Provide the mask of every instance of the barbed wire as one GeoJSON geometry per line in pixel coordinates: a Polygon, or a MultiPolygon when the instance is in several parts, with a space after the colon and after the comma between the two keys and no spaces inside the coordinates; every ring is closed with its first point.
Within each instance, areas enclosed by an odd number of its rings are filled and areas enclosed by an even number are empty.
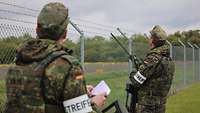
{"type": "MultiPolygon", "coordinates": [[[[36,33],[35,28],[22,26],[21,25],[17,25],[4,23],[0,23],[0,31],[3,31],[1,32],[0,32],[0,36],[7,37],[10,36],[19,36],[23,33],[29,33],[32,35],[30,36],[35,36],[36,38],[36,33]]],[[[69,28],[68,27],[68,32],[67,34],[79,37],[80,36],[77,32],[76,30],[69,28]]],[[[0,37],[1,38],[3,37],[0,37]]]]}
{"type": "Polygon", "coordinates": [[[113,28],[111,31],[111,29],[107,29],[99,27],[87,25],[78,24],[76,25],[81,26],[85,28],[94,29],[103,31],[112,32],[113,32],[113,28]]]}
{"type": "MultiPolygon", "coordinates": [[[[109,35],[104,33],[93,31],[84,30],[83,32],[87,34],[91,34],[90,36],[93,35],[101,35],[107,37],[111,37],[109,35]]],[[[32,24],[36,25],[37,24],[32,22],[21,20],[8,18],[4,17],[0,17],[0,19],[3,19],[16,22],[20,22],[25,23],[32,24]]],[[[77,33],[77,31],[75,29],[69,28],[68,29],[69,32],[73,32],[77,33]]],[[[84,27],[88,27],[95,28],[93,26],[86,26],[84,27]]],[[[101,29],[101,28],[96,28],[97,29],[101,29]]],[[[102,29],[102,30],[106,30],[104,29],[102,29]]],[[[13,27],[15,27],[14,25],[13,27]]],[[[22,26],[22,28],[23,28],[23,27],[22,26]]],[[[107,29],[107,31],[108,31],[108,30],[107,29]]],[[[89,35],[87,35],[87,36],[88,36],[89,35]]]]}
{"type": "Polygon", "coordinates": [[[90,34],[95,35],[99,35],[107,37],[111,37],[107,34],[106,34],[98,32],[86,31],[83,32],[88,34],[85,35],[90,34]]]}
{"type": "Polygon", "coordinates": [[[0,9],[0,12],[11,13],[12,14],[21,15],[25,16],[34,17],[34,18],[38,16],[34,15],[18,12],[8,10],[0,9]]]}
{"type": "Polygon", "coordinates": [[[116,28],[118,27],[106,25],[94,22],[87,20],[80,19],[78,18],[73,18],[72,16],[72,19],[80,21],[89,23],[99,26],[109,28],[113,28],[111,29],[116,28]]]}
{"type": "Polygon", "coordinates": [[[16,7],[21,9],[25,9],[30,11],[39,12],[39,10],[29,8],[22,6],[14,4],[3,2],[1,0],[0,4],[9,6],[16,7]]]}
{"type": "MultiPolygon", "coordinates": [[[[33,17],[37,17],[37,16],[29,14],[18,12],[8,10],[0,9],[0,12],[4,12],[18,15],[21,15],[33,17]]],[[[77,25],[87,28],[95,29],[109,32],[112,32],[114,30],[99,27],[86,25],[78,24],[77,25]]],[[[26,22],[22,20],[12,19],[4,17],[4,19],[11,20],[19,22],[31,23],[29,22],[27,22],[26,20],[26,22]]]]}
{"type": "MultiPolygon", "coordinates": [[[[72,18],[73,20],[77,20],[83,22],[85,22],[96,25],[96,26],[105,28],[109,28],[113,30],[113,29],[117,29],[119,27],[113,26],[111,26],[98,23],[87,20],[85,20],[77,18],[72,18]]],[[[135,31],[133,30],[128,29],[120,27],[121,29],[127,32],[131,33],[135,33],[135,31]]]]}
{"type": "MultiPolygon", "coordinates": [[[[93,27],[94,28],[101,29],[101,28],[106,31],[107,30],[109,30],[106,28],[115,29],[118,27],[114,26],[106,25],[95,22],[88,20],[81,19],[77,18],[74,18],[72,17],[73,20],[78,20],[76,21],[84,22],[98,26],[98,27],[91,26],[87,26],[89,29],[89,27],[92,28],[93,27]]],[[[36,12],[39,12],[39,10],[33,9],[18,5],[14,4],[7,3],[3,2],[0,2],[0,4],[7,5],[14,7],[15,7],[28,10],[36,12]]],[[[38,16],[23,13],[15,12],[16,13],[14,14],[19,14],[27,16],[36,17],[38,16]]],[[[133,30],[132,30],[119,27],[122,29],[127,32],[132,33],[136,32],[133,30]]],[[[14,12],[8,11],[6,12],[14,13],[14,12]]],[[[85,24],[84,26],[86,26],[85,24]]]]}
{"type": "Polygon", "coordinates": [[[27,21],[16,19],[11,18],[3,17],[0,16],[0,19],[5,20],[9,20],[10,21],[24,23],[28,24],[32,24],[36,25],[36,23],[28,21],[27,21]]]}

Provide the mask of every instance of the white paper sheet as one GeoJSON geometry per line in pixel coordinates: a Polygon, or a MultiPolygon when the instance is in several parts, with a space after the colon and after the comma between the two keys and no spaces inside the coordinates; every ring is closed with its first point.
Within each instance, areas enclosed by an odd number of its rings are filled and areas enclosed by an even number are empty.
{"type": "Polygon", "coordinates": [[[97,95],[101,93],[104,93],[105,91],[107,97],[110,93],[111,91],[111,90],[107,84],[106,84],[104,80],[102,80],[92,91],[92,95],[97,95]]]}

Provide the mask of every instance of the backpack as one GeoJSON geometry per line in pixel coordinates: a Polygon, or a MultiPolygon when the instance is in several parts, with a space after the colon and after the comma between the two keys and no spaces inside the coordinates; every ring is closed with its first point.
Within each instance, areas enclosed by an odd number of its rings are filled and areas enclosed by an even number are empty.
{"type": "Polygon", "coordinates": [[[43,78],[45,69],[48,65],[49,64],[57,58],[64,55],[70,56],[67,52],[63,51],[58,51],[52,53],[42,60],[37,62],[33,62],[25,65],[16,65],[9,68],[6,81],[7,93],[7,101],[5,111],[5,113],[45,113],[45,105],[43,83],[43,78]]]}

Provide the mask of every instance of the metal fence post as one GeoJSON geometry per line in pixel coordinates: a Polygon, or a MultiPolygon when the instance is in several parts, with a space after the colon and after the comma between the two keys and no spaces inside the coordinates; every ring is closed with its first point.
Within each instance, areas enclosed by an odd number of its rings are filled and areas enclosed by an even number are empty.
{"type": "Polygon", "coordinates": [[[179,43],[183,46],[184,50],[184,85],[186,85],[186,47],[184,43],[179,39],[178,38],[179,43]]]}
{"type": "Polygon", "coordinates": [[[80,49],[81,53],[80,55],[81,59],[80,59],[83,69],[84,70],[85,70],[84,65],[84,35],[83,31],[80,30],[79,27],[70,20],[69,21],[69,22],[76,30],[80,35],[80,39],[81,43],[80,41],[81,47],[80,49]]]}
{"type": "Polygon", "coordinates": [[[197,44],[194,44],[194,45],[198,50],[199,55],[198,53],[199,58],[198,56],[199,65],[198,69],[199,79],[200,81],[200,48],[197,44]]]}
{"type": "Polygon", "coordinates": [[[192,58],[193,62],[192,60],[193,66],[193,82],[195,79],[195,55],[194,46],[189,42],[187,42],[188,44],[192,49],[192,58]]]}
{"type": "MultiPolygon", "coordinates": [[[[131,56],[132,54],[132,39],[130,37],[128,41],[129,43],[129,52],[131,56]]],[[[132,71],[133,66],[132,68],[132,62],[129,58],[129,73],[133,72],[132,71]]]]}
{"type": "Polygon", "coordinates": [[[167,39],[166,41],[170,46],[170,57],[173,58],[173,48],[172,50],[173,46],[167,39]]]}
{"type": "MultiPolygon", "coordinates": [[[[124,33],[119,29],[121,28],[117,28],[117,31],[124,37],[128,40],[128,46],[130,55],[132,55],[132,39],[127,37],[125,34],[126,33],[124,33]]],[[[129,73],[133,72],[132,71],[133,66],[132,68],[132,62],[129,58],[129,73]]]]}
{"type": "MultiPolygon", "coordinates": [[[[173,46],[168,40],[165,41],[169,44],[170,48],[170,56],[173,60],[173,53],[172,55],[173,49],[172,50],[173,46]]],[[[176,85],[172,84],[171,88],[170,92],[171,90],[171,94],[173,94],[174,89],[175,91],[175,86],[176,85]]],[[[175,81],[175,76],[174,79],[173,81],[175,81]]]]}

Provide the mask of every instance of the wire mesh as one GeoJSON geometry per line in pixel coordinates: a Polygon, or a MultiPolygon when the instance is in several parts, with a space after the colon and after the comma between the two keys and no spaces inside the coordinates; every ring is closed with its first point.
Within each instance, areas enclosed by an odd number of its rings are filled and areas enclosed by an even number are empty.
{"type": "Polygon", "coordinates": [[[1,23],[0,26],[0,44],[1,42],[0,47],[1,45],[0,50],[1,50],[0,53],[0,63],[3,64],[8,64],[13,63],[17,46],[19,46],[20,42],[28,38],[36,37],[36,36],[35,32],[33,28],[24,27],[24,26],[13,25],[9,24],[1,23]]]}
{"type": "MultiPolygon", "coordinates": [[[[95,72],[99,72],[97,73],[106,72],[119,70],[128,71],[128,57],[125,53],[114,40],[110,38],[109,33],[113,31],[114,33],[113,27],[106,28],[102,25],[98,27],[98,24],[94,25],[76,24],[79,25],[85,34],[85,61],[88,62],[92,61],[99,62],[112,62],[108,63],[96,64],[92,65],[86,64],[86,73],[95,72]]],[[[18,23],[25,23],[27,26],[22,25],[18,24],[14,24],[0,23],[0,64],[12,64],[14,60],[15,56],[16,50],[20,43],[28,38],[36,38],[35,28],[28,26],[36,23],[22,20],[18,19],[13,19],[5,17],[0,17],[0,19],[17,22],[18,23]]],[[[194,54],[191,47],[187,46],[185,53],[183,46],[173,46],[173,52],[172,50],[173,59],[175,62],[175,67],[176,69],[172,87],[172,92],[181,89],[194,82],[200,80],[200,50],[195,48],[194,54]],[[186,57],[186,62],[184,62],[184,54],[186,57]]],[[[76,47],[68,43],[74,51],[76,57],[80,59],[80,52],[81,54],[80,45],[80,35],[69,25],[68,34],[69,40],[75,40],[77,43],[76,47]]],[[[143,59],[149,50],[149,46],[145,43],[137,43],[133,42],[132,46],[133,53],[137,55],[139,58],[143,59]]],[[[6,99],[6,93],[4,77],[0,75],[0,112],[5,108],[4,104],[6,99]]],[[[120,36],[119,39],[125,46],[128,51],[128,41],[120,36]]],[[[119,99],[123,103],[124,98],[120,98],[125,96],[125,94],[118,93],[114,96],[119,99]]],[[[22,15],[31,16],[33,15],[24,14],[15,12],[15,14],[22,15]]],[[[14,12],[5,11],[3,12],[12,13],[14,12]]],[[[125,85],[126,80],[123,84],[125,85]]],[[[5,75],[5,73],[1,74],[5,75]]],[[[0,69],[3,70],[5,69],[0,69]]]]}
{"type": "Polygon", "coordinates": [[[181,89],[184,83],[184,70],[183,72],[184,68],[184,58],[183,53],[184,55],[184,51],[183,47],[175,46],[173,46],[173,57],[175,64],[175,74],[173,82],[173,90],[176,90],[181,89]]]}

